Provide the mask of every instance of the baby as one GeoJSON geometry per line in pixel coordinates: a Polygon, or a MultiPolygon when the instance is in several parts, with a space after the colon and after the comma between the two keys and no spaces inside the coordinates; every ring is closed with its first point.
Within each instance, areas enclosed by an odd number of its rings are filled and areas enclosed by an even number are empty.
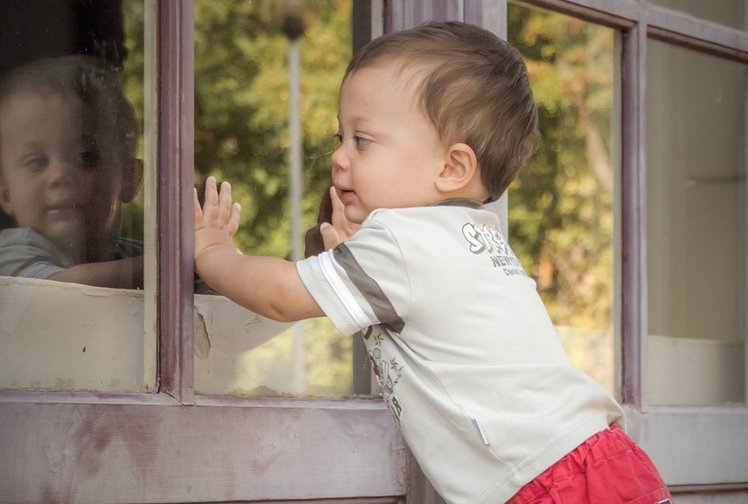
{"type": "Polygon", "coordinates": [[[537,115],[524,64],[518,52],[488,31],[461,22],[434,23],[376,38],[353,56],[339,91],[339,147],[332,155],[332,223],[320,228],[328,246],[343,238],[334,248],[295,263],[276,258],[238,254],[232,239],[238,227],[240,206],[232,201],[229,185],[208,181],[204,206],[195,198],[195,265],[206,283],[239,304],[268,317],[289,321],[326,315],[342,333],[363,338],[386,403],[425,474],[446,502],[458,504],[533,503],[539,502],[664,504],[671,501],[669,491],[648,456],[622,431],[623,411],[603,388],[568,362],[532,279],[527,276],[502,233],[497,216],[481,206],[501,196],[532,153],[537,139],[537,115]]]}
{"type": "Polygon", "coordinates": [[[135,157],[138,133],[133,110],[112,74],[87,59],[64,57],[35,62],[15,70],[0,83],[0,205],[5,213],[14,219],[17,227],[0,231],[0,275],[40,278],[108,287],[139,288],[143,284],[142,243],[118,236],[121,203],[130,201],[138,192],[142,175],[142,162],[135,157]]]}

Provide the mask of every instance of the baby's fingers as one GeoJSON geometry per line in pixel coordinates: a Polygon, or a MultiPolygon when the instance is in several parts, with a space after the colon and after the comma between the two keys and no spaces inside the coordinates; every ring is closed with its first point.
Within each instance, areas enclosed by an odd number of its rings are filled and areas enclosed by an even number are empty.
{"type": "Polygon", "coordinates": [[[334,248],[343,241],[340,236],[337,230],[329,223],[325,222],[320,225],[319,230],[322,237],[323,242],[325,250],[328,250],[334,248]]]}
{"type": "Polygon", "coordinates": [[[202,213],[202,221],[203,225],[210,225],[218,218],[218,200],[219,200],[215,177],[211,176],[206,179],[205,186],[205,196],[202,213]]]}
{"type": "Polygon", "coordinates": [[[345,215],[345,206],[340,199],[337,191],[333,188],[330,189],[330,194],[332,205],[332,212],[331,223],[337,232],[338,237],[341,241],[346,239],[353,235],[358,229],[359,225],[349,220],[345,215]]]}
{"type": "Polygon", "coordinates": [[[341,230],[347,226],[349,222],[345,216],[345,207],[340,198],[337,192],[334,188],[330,188],[330,193],[332,208],[331,222],[333,226],[340,230],[341,230]]]}
{"type": "Polygon", "coordinates": [[[231,206],[230,212],[230,216],[227,223],[226,228],[230,236],[234,236],[238,230],[240,219],[241,206],[238,202],[234,202],[231,206]]]}
{"type": "Polygon", "coordinates": [[[332,212],[334,214],[338,212],[344,211],[345,207],[340,198],[337,191],[334,186],[333,186],[328,189],[330,197],[331,202],[332,212]]]}
{"type": "Polygon", "coordinates": [[[218,197],[218,210],[217,221],[222,226],[227,226],[232,217],[233,210],[233,205],[231,193],[231,185],[227,182],[221,182],[220,191],[218,197]]]}
{"type": "Polygon", "coordinates": [[[203,224],[203,214],[202,209],[200,205],[197,188],[193,188],[193,213],[194,217],[193,219],[193,223],[195,230],[200,229],[203,224]]]}

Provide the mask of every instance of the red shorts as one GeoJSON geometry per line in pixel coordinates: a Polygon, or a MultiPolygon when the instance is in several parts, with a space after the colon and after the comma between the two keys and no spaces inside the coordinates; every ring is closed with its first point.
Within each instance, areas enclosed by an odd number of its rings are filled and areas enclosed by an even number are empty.
{"type": "Polygon", "coordinates": [[[672,497],[656,468],[650,459],[616,424],[594,435],[518,491],[507,504],[585,504],[672,504],[672,497]]]}

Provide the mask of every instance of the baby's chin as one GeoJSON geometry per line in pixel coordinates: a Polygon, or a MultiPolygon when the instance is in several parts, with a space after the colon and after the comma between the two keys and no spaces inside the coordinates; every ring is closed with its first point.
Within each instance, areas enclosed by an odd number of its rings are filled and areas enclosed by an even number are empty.
{"type": "Polygon", "coordinates": [[[370,210],[366,210],[358,209],[350,207],[346,207],[345,212],[345,218],[349,221],[354,224],[360,225],[368,216],[371,212],[370,210]]]}
{"type": "Polygon", "coordinates": [[[54,243],[67,254],[74,256],[80,255],[85,247],[86,239],[88,233],[86,228],[80,221],[66,221],[64,222],[57,222],[53,225],[45,229],[38,231],[43,235],[54,243]]]}

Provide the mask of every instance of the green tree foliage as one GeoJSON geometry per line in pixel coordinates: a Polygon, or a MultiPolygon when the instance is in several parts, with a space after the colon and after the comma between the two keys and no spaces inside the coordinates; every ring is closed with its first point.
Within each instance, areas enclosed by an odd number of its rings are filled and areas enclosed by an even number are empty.
{"type": "MultiPolygon", "coordinates": [[[[235,197],[243,206],[242,225],[237,237],[238,247],[256,254],[286,256],[290,254],[290,218],[288,208],[288,56],[289,41],[281,31],[283,2],[276,0],[194,0],[195,37],[195,179],[198,184],[209,174],[231,182],[235,197]]],[[[336,146],[338,85],[351,54],[351,0],[307,0],[304,4],[307,29],[301,40],[301,119],[303,127],[304,190],[303,211],[305,229],[314,224],[320,199],[330,180],[330,154],[336,146]]],[[[351,340],[341,336],[326,319],[305,322],[305,361],[308,395],[346,395],[352,388],[351,340]]],[[[286,331],[259,348],[243,353],[241,369],[237,373],[236,394],[285,394],[291,389],[291,333],[286,331]]],[[[142,0],[125,0],[124,7],[128,54],[122,77],[123,86],[142,124],[145,107],[144,76],[144,4],[142,0]]],[[[127,210],[128,235],[142,235],[142,199],[127,210]]]]}
{"type": "MultiPolygon", "coordinates": [[[[280,30],[283,15],[280,2],[270,2],[195,0],[195,122],[195,177],[198,182],[209,174],[230,181],[236,198],[243,205],[242,226],[237,236],[238,247],[251,253],[287,257],[290,253],[290,216],[288,206],[289,140],[288,39],[280,30]]],[[[304,229],[314,224],[320,199],[330,180],[330,155],[336,144],[338,86],[351,52],[351,1],[335,0],[306,1],[306,33],[300,40],[301,66],[301,114],[303,145],[304,196],[302,204],[304,229]]],[[[305,322],[305,370],[307,395],[345,395],[351,391],[351,340],[341,336],[326,319],[305,322]]],[[[238,377],[238,393],[273,395],[287,393],[293,389],[292,334],[288,330],[260,347],[244,354],[238,377]]]]}
{"type": "MultiPolygon", "coordinates": [[[[196,124],[195,144],[196,180],[201,180],[209,174],[231,181],[237,198],[243,205],[242,229],[236,238],[240,247],[258,254],[289,255],[290,220],[288,209],[288,81],[287,58],[289,40],[280,30],[282,15],[277,2],[220,1],[197,0],[195,4],[196,76],[195,96],[196,124]]],[[[336,130],[337,88],[351,51],[350,5],[346,0],[307,1],[307,34],[301,39],[301,81],[305,195],[303,203],[305,228],[313,225],[319,200],[330,179],[329,155],[334,148],[334,134],[336,130]]]]}
{"type": "MultiPolygon", "coordinates": [[[[140,132],[143,133],[144,89],[144,4],[142,0],[127,0],[122,3],[127,53],[121,72],[121,82],[123,90],[131,103],[139,125],[140,132]]],[[[122,235],[134,239],[143,240],[144,217],[143,212],[143,191],[141,190],[133,201],[123,205],[120,231],[122,235]]],[[[144,159],[144,144],[142,134],[137,157],[144,159]]]]}
{"type": "MultiPolygon", "coordinates": [[[[541,149],[509,191],[510,240],[524,265],[535,278],[556,325],[608,330],[612,299],[613,182],[611,164],[611,121],[613,105],[613,31],[561,15],[509,4],[509,39],[526,57],[539,110],[543,138],[541,149]]],[[[198,182],[209,174],[232,182],[236,197],[244,208],[238,246],[253,253],[286,256],[290,254],[290,219],[288,211],[288,40],[281,32],[277,1],[195,0],[195,177],[198,182]]],[[[302,68],[301,72],[305,194],[303,204],[305,227],[313,225],[319,199],[330,178],[329,156],[335,146],[337,89],[351,50],[350,0],[309,0],[309,26],[301,42],[302,68]]],[[[350,340],[341,338],[325,320],[308,327],[306,366],[310,394],[346,394],[350,389],[350,340]]],[[[290,365],[290,336],[286,334],[245,355],[240,389],[245,393],[271,387],[273,393],[284,393],[265,379],[290,365]]],[[[141,0],[126,1],[129,55],[123,83],[138,112],[143,113],[143,10],[141,0]]]]}
{"type": "MultiPolygon", "coordinates": [[[[236,0],[194,0],[195,37],[195,179],[198,184],[209,174],[231,182],[237,199],[243,206],[242,226],[236,238],[240,248],[259,254],[288,256],[290,252],[290,221],[288,209],[288,125],[289,121],[287,56],[289,41],[281,31],[283,2],[267,0],[254,1],[236,0]]],[[[301,80],[304,165],[304,193],[303,208],[305,228],[314,225],[319,200],[330,179],[329,156],[335,146],[334,134],[337,129],[337,89],[351,52],[351,0],[307,0],[304,4],[307,29],[301,40],[301,80]]],[[[142,0],[128,0],[123,3],[128,53],[123,74],[123,86],[143,125],[144,95],[144,5],[142,0]]],[[[125,226],[130,236],[142,236],[142,200],[127,209],[125,226]]]]}
{"type": "Polygon", "coordinates": [[[611,318],[613,274],[612,263],[613,213],[612,207],[611,120],[613,113],[613,30],[549,12],[509,5],[509,39],[525,56],[539,110],[542,146],[509,191],[509,221],[511,241],[520,258],[538,282],[538,286],[556,324],[591,329],[608,329],[611,318]]]}
{"type": "MultiPolygon", "coordinates": [[[[526,57],[539,110],[543,140],[541,149],[510,189],[510,234],[514,248],[530,272],[535,276],[556,323],[595,328],[608,327],[611,309],[613,212],[610,129],[613,100],[613,30],[564,16],[509,4],[509,39],[526,57]]],[[[287,38],[281,32],[277,1],[194,0],[196,50],[195,73],[196,132],[195,136],[196,180],[200,181],[209,173],[231,181],[238,200],[243,204],[243,223],[237,239],[240,247],[258,254],[289,255],[290,220],[288,212],[288,107],[287,38]]],[[[302,110],[305,194],[303,203],[305,227],[312,226],[320,196],[329,179],[329,155],[335,146],[337,88],[350,53],[351,41],[350,0],[309,0],[309,26],[302,40],[302,110]]],[[[128,0],[125,4],[128,55],[124,78],[125,88],[139,115],[143,110],[143,2],[128,0]]]]}

